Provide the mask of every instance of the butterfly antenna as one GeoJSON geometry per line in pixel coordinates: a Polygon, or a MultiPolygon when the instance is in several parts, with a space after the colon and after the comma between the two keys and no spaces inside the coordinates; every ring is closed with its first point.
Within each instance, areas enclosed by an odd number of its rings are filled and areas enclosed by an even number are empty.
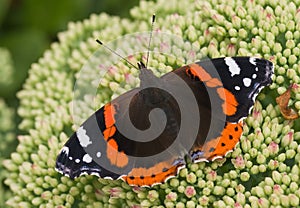
{"type": "Polygon", "coordinates": [[[149,36],[150,36],[148,45],[148,49],[146,63],[146,69],[148,65],[149,56],[150,52],[150,46],[152,38],[153,28],[155,20],[155,15],[154,13],[152,17],[152,21],[151,30],[149,36]]]}
{"type": "Polygon", "coordinates": [[[125,61],[130,65],[137,69],[139,69],[138,67],[134,65],[121,55],[104,44],[103,45],[103,41],[102,43],[99,39],[96,39],[96,42],[103,46],[104,48],[108,50],[112,53],[116,55],[125,61]]]}

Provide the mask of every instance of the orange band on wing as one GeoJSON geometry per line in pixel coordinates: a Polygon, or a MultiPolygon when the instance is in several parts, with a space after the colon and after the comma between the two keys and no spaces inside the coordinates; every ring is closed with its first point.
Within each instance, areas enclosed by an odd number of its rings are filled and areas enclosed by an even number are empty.
{"type": "Polygon", "coordinates": [[[118,167],[123,167],[127,165],[128,163],[128,158],[124,152],[123,151],[121,152],[118,151],[118,145],[114,139],[110,139],[107,144],[107,158],[110,160],[111,164],[112,164],[118,167]]]}
{"type": "Polygon", "coordinates": [[[171,166],[170,164],[165,162],[161,162],[154,166],[149,168],[134,168],[128,175],[123,177],[123,181],[124,179],[129,185],[146,186],[151,186],[152,184],[164,182],[167,178],[171,176],[175,176],[177,173],[177,169],[181,166],[179,165],[175,166],[171,166]]]}
{"type": "Polygon", "coordinates": [[[190,64],[188,70],[190,70],[190,72],[194,77],[198,77],[201,81],[206,82],[210,80],[211,78],[212,80],[212,78],[209,73],[206,72],[200,65],[196,64],[190,64]]]}
{"type": "Polygon", "coordinates": [[[117,151],[118,151],[118,145],[114,139],[110,139],[112,140],[109,140],[107,144],[108,146],[108,148],[113,149],[117,151]]]}
{"type": "Polygon", "coordinates": [[[104,112],[105,124],[106,128],[108,128],[115,124],[115,120],[114,115],[116,114],[116,110],[114,106],[111,104],[109,103],[104,106],[104,112]]]}
{"type": "Polygon", "coordinates": [[[115,134],[116,130],[116,127],[114,126],[112,126],[108,128],[103,131],[103,135],[106,141],[115,134]]]}
{"type": "Polygon", "coordinates": [[[217,88],[217,92],[219,96],[225,102],[222,105],[223,110],[226,115],[230,116],[235,114],[237,110],[238,103],[234,95],[228,90],[224,88],[217,88]]]}
{"type": "Polygon", "coordinates": [[[205,83],[207,87],[213,88],[217,88],[217,92],[219,96],[224,102],[222,105],[223,111],[227,116],[231,116],[235,114],[237,110],[238,103],[234,95],[228,90],[224,88],[222,83],[220,79],[211,77],[211,76],[204,68],[197,64],[191,64],[187,67],[186,71],[188,75],[190,75],[195,78],[195,77],[199,78],[199,80],[205,83]]]}
{"type": "Polygon", "coordinates": [[[233,123],[227,122],[225,127],[221,134],[221,136],[217,138],[213,139],[208,142],[204,144],[203,148],[192,150],[195,151],[201,151],[205,154],[203,154],[203,158],[210,160],[216,157],[221,157],[225,156],[225,154],[231,150],[233,150],[236,145],[239,141],[242,134],[243,133],[242,122],[237,123],[233,123]]]}
{"type": "Polygon", "coordinates": [[[192,76],[197,77],[203,82],[205,82],[208,87],[221,87],[223,86],[221,81],[219,79],[211,77],[211,75],[203,68],[200,65],[196,64],[190,64],[188,69],[187,67],[187,69],[190,73],[192,76]]]}
{"type": "Polygon", "coordinates": [[[216,78],[213,78],[207,82],[206,83],[207,86],[210,87],[218,87],[222,86],[222,82],[216,78]]]}

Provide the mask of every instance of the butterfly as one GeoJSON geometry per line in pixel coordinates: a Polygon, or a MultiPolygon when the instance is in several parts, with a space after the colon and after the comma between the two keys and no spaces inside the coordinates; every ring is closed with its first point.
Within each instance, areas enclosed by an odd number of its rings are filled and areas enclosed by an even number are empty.
{"type": "Polygon", "coordinates": [[[223,157],[234,148],[239,141],[243,131],[243,119],[248,116],[253,105],[256,97],[261,90],[272,83],[273,66],[272,62],[261,58],[249,57],[222,57],[224,58],[207,59],[181,67],[160,77],[156,77],[141,61],[138,65],[140,82],[140,86],[125,93],[106,104],[90,116],[69,139],[63,147],[56,160],[56,170],[64,175],[75,178],[83,174],[97,175],[102,178],[121,179],[133,186],[151,186],[164,182],[169,178],[175,176],[181,168],[186,165],[185,157],[189,157],[193,162],[210,161],[223,157]]]}

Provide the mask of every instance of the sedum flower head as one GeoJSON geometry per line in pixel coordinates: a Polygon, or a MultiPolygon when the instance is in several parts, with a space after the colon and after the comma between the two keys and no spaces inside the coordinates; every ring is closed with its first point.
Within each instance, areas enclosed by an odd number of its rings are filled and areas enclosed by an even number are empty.
{"type": "MultiPolygon", "coordinates": [[[[12,197],[7,201],[7,205],[13,207],[159,207],[264,207],[274,206],[285,207],[298,206],[299,200],[300,129],[299,120],[288,121],[283,118],[275,101],[276,97],[285,92],[290,85],[300,86],[299,70],[300,66],[299,59],[300,49],[298,44],[300,24],[299,1],[291,2],[287,0],[270,0],[248,1],[236,0],[216,1],[212,0],[202,1],[190,1],[178,0],[165,1],[159,0],[155,2],[141,1],[139,6],[131,10],[131,19],[122,19],[104,14],[94,15],[81,22],[70,22],[68,30],[58,35],[59,43],[53,43],[51,47],[37,63],[33,64],[29,72],[29,76],[22,90],[18,94],[21,103],[18,112],[23,120],[18,127],[26,133],[19,136],[19,145],[9,160],[4,161],[5,169],[11,173],[5,181],[13,193],[12,197]],[[245,121],[244,132],[240,142],[236,149],[224,159],[208,163],[189,164],[181,170],[178,176],[161,185],[150,188],[129,187],[125,182],[106,180],[92,176],[83,176],[73,181],[57,173],[54,169],[56,156],[72,130],[71,105],[74,82],[81,68],[88,58],[99,47],[94,40],[100,37],[105,43],[123,35],[150,29],[149,19],[155,11],[157,15],[156,29],[177,35],[190,42],[189,44],[177,42],[171,45],[160,44],[162,48],[170,50],[174,57],[165,57],[158,55],[148,63],[154,69],[160,69],[154,73],[161,74],[198,58],[197,53],[213,58],[223,56],[258,56],[271,60],[275,65],[274,83],[260,94],[251,113],[245,121]]],[[[101,91],[97,96],[98,107],[118,95],[133,87],[138,83],[136,77],[137,72],[131,69],[126,65],[118,63],[110,68],[109,73],[99,87],[101,91]]],[[[293,87],[290,104],[299,113],[300,105],[299,87],[293,87]]],[[[134,49],[136,43],[128,41],[126,49],[130,51],[134,49]]],[[[94,110],[91,105],[89,113],[94,110]]]]}
{"type": "Polygon", "coordinates": [[[0,70],[1,75],[0,80],[0,85],[3,89],[3,87],[7,87],[11,85],[13,81],[13,72],[14,72],[12,60],[10,52],[5,48],[1,48],[0,46],[0,61],[1,65],[0,70]]]}
{"type": "Polygon", "coordinates": [[[4,179],[8,176],[8,172],[7,170],[3,170],[4,168],[2,163],[4,159],[9,157],[10,152],[12,152],[14,147],[15,147],[15,136],[14,131],[15,127],[14,122],[14,113],[12,109],[8,107],[4,101],[4,100],[0,99],[0,141],[1,139],[0,146],[0,196],[1,194],[0,203],[0,207],[4,206],[5,204],[5,200],[12,196],[11,195],[7,186],[4,185],[4,179]]]}

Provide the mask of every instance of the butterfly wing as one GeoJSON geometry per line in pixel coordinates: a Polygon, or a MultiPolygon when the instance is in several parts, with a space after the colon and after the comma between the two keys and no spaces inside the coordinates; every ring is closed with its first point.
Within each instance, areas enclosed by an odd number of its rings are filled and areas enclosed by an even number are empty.
{"type": "Polygon", "coordinates": [[[190,155],[194,161],[211,160],[222,157],[228,152],[233,149],[238,142],[242,133],[242,119],[248,115],[254,103],[254,100],[262,88],[272,83],[271,76],[273,73],[273,64],[269,61],[263,59],[248,57],[228,57],[224,58],[221,58],[198,62],[187,67],[186,72],[191,78],[204,83],[205,87],[212,91],[209,98],[217,109],[220,109],[217,115],[210,118],[220,125],[210,125],[210,132],[215,132],[219,133],[210,136],[208,132],[207,138],[198,138],[190,153],[190,155]]]}
{"type": "MultiPolygon", "coordinates": [[[[118,165],[120,165],[122,159],[126,158],[123,153],[117,154],[114,150],[109,154],[109,150],[115,146],[112,141],[108,141],[108,137],[114,134],[113,125],[115,120],[116,109],[109,103],[98,110],[85,121],[75,133],[71,136],[62,149],[59,154],[56,161],[56,170],[61,173],[71,178],[76,178],[83,174],[89,174],[96,175],[103,178],[108,178],[117,179],[123,174],[118,171],[109,170],[109,163],[110,165],[109,156],[118,158],[118,165]],[[95,159],[101,160],[101,163],[97,162],[95,159]]],[[[121,102],[136,91],[134,90],[128,92],[122,97],[117,98],[116,101],[121,102]]],[[[129,148],[126,144],[124,147],[129,148]]],[[[112,162],[116,164],[116,161],[112,162]]]]}
{"type": "MultiPolygon", "coordinates": [[[[183,154],[176,154],[172,152],[165,151],[172,143],[173,138],[176,136],[177,120],[174,116],[177,115],[177,109],[172,107],[172,101],[165,97],[163,101],[159,100],[165,96],[153,89],[147,92],[139,93],[137,88],[124,94],[102,107],[83,123],[79,129],[70,138],[62,149],[57,158],[56,164],[56,168],[59,172],[72,178],[75,178],[83,174],[90,174],[97,175],[103,178],[110,178],[114,179],[121,178],[131,185],[148,186],[158,183],[162,183],[168,178],[177,174],[178,169],[184,165],[183,154]],[[142,131],[150,127],[148,115],[152,109],[158,107],[165,110],[168,118],[165,129],[153,140],[147,141],[137,133],[133,131],[126,132],[130,126],[126,125],[132,123],[136,127],[142,131]],[[149,100],[143,98],[145,97],[153,97],[149,105],[149,100]],[[163,151],[163,156],[155,156],[163,151]],[[157,102],[154,106],[151,102],[157,102]]],[[[153,123],[160,124],[158,118],[154,117],[153,123]]]]}

